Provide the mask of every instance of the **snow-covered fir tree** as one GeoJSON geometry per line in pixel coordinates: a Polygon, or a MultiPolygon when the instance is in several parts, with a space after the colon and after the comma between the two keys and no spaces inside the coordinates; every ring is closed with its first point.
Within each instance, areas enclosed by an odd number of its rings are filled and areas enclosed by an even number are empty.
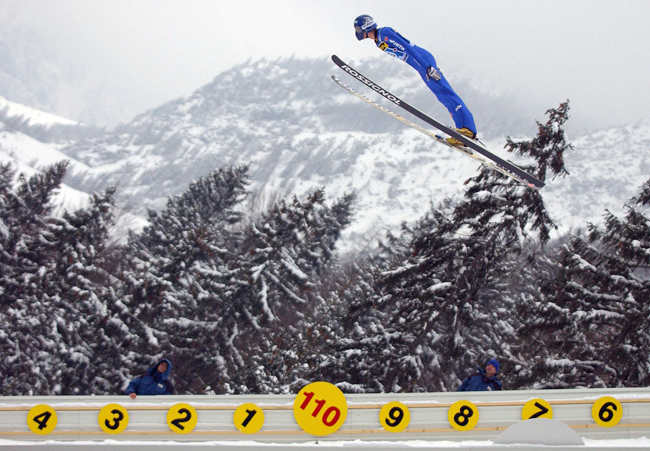
{"type": "MultiPolygon", "coordinates": [[[[397,242],[398,249],[378,277],[373,311],[382,311],[364,330],[360,323],[355,325],[362,333],[356,332],[357,353],[364,358],[354,358],[357,365],[352,372],[362,372],[366,377],[366,387],[371,390],[394,391],[453,390],[475,365],[482,365],[489,356],[498,356],[506,361],[511,357],[508,345],[516,340],[514,334],[516,321],[509,316],[513,310],[515,300],[504,295],[510,273],[526,239],[537,239],[545,243],[554,224],[547,213],[540,193],[522,186],[500,173],[484,168],[477,176],[468,180],[464,199],[448,209],[435,208],[410,230],[408,239],[397,242]],[[377,349],[374,338],[383,340],[381,348],[377,349]]],[[[508,140],[508,150],[530,157],[534,163],[530,168],[544,181],[549,166],[554,174],[565,174],[562,153],[571,147],[565,142],[562,127],[567,117],[568,105],[563,103],[558,110],[549,110],[547,123],[540,126],[538,136],[531,142],[518,143],[508,140]]],[[[358,375],[352,374],[351,379],[360,379],[358,375]]]]}
{"type": "Polygon", "coordinates": [[[218,324],[218,330],[214,335],[206,357],[213,355],[220,356],[220,374],[212,369],[204,378],[214,390],[237,393],[248,392],[267,393],[288,391],[307,369],[307,357],[312,350],[305,342],[305,337],[314,331],[314,317],[322,301],[316,294],[320,278],[333,256],[334,248],[341,232],[350,220],[353,196],[345,196],[328,206],[322,190],[316,190],[303,200],[295,198],[290,202],[282,200],[276,203],[258,219],[245,228],[238,249],[239,258],[229,264],[238,269],[230,275],[228,296],[210,296],[205,300],[210,307],[206,318],[218,324]]]}
{"type": "Polygon", "coordinates": [[[2,224],[2,251],[0,255],[2,270],[0,288],[2,303],[0,314],[3,327],[0,336],[0,347],[3,357],[0,362],[4,394],[40,394],[55,393],[57,385],[53,378],[49,355],[58,353],[60,342],[53,328],[57,319],[49,307],[39,301],[43,291],[42,282],[43,271],[50,258],[49,252],[38,245],[47,231],[47,218],[52,209],[50,200],[65,174],[67,163],[59,163],[29,178],[21,174],[18,179],[18,187],[13,187],[14,170],[8,165],[1,165],[2,196],[0,216],[2,224]]]}
{"type": "Polygon", "coordinates": [[[241,220],[242,214],[237,209],[245,197],[248,180],[248,167],[243,166],[218,169],[192,183],[184,193],[170,198],[162,212],[149,211],[149,225],[139,234],[131,234],[127,246],[129,258],[124,273],[124,303],[129,312],[128,325],[140,339],[133,347],[137,356],[131,363],[135,375],[164,355],[176,362],[185,362],[173,368],[175,380],[186,381],[187,386],[180,383],[179,390],[194,390],[192,383],[204,372],[216,371],[219,356],[211,351],[201,340],[211,340],[218,332],[210,322],[203,319],[217,309],[206,300],[228,296],[230,271],[237,271],[236,267],[229,268],[229,261],[236,260],[237,234],[231,228],[241,220]],[[201,286],[196,277],[203,278],[208,286],[201,286]]]}
{"type": "Polygon", "coordinates": [[[540,284],[540,294],[526,305],[520,306],[520,313],[526,319],[519,332],[535,344],[534,349],[528,349],[529,357],[534,364],[530,376],[538,387],[577,387],[647,386],[650,381],[650,276],[650,179],[643,186],[640,194],[626,205],[627,214],[621,219],[607,211],[603,227],[590,225],[588,236],[576,235],[559,251],[556,266],[540,284]]]}
{"type": "MultiPolygon", "coordinates": [[[[36,394],[111,393],[119,383],[122,368],[120,343],[125,340],[108,307],[111,300],[111,276],[107,271],[109,258],[106,247],[112,218],[114,190],[109,188],[103,195],[93,195],[90,206],[72,213],[65,212],[61,218],[52,217],[50,202],[66,171],[67,163],[59,163],[28,179],[21,176],[16,190],[3,186],[3,243],[2,315],[3,332],[0,336],[0,344],[4,357],[2,361],[3,391],[8,394],[36,394]]],[[[7,177],[3,177],[3,184],[12,181],[7,177]]],[[[4,167],[3,175],[11,173],[4,167]]]]}
{"type": "Polygon", "coordinates": [[[327,263],[332,259],[334,248],[342,230],[350,221],[352,196],[347,196],[327,206],[323,190],[316,190],[304,200],[278,201],[258,219],[242,223],[241,202],[246,194],[247,168],[226,168],[196,182],[182,195],[170,199],[166,209],[160,213],[150,212],[150,224],[141,234],[130,236],[129,249],[135,257],[125,278],[126,300],[135,314],[132,325],[145,339],[136,347],[141,353],[136,366],[142,367],[149,360],[165,355],[180,364],[174,370],[177,391],[185,392],[267,393],[288,390],[302,364],[296,354],[299,336],[307,326],[306,319],[317,303],[310,295],[327,263]]]}
{"type": "Polygon", "coordinates": [[[104,194],[92,194],[90,206],[71,213],[65,212],[61,218],[53,218],[48,221],[47,243],[42,242],[38,245],[50,249],[52,256],[46,267],[41,268],[43,282],[47,287],[38,299],[32,300],[46,306],[53,312],[55,320],[53,327],[55,336],[59,337],[62,345],[55,357],[58,361],[53,374],[60,394],[117,394],[124,377],[123,373],[125,350],[124,344],[132,340],[113,306],[117,300],[112,287],[117,279],[109,272],[114,268],[112,250],[109,244],[109,230],[112,225],[115,189],[108,189],[104,194]]]}

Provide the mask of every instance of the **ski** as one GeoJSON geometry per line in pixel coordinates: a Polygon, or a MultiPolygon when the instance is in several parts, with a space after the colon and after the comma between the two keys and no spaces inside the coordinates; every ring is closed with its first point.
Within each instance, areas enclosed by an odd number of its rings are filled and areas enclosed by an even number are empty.
{"type": "Polygon", "coordinates": [[[501,168],[488,159],[466,147],[459,147],[451,145],[446,141],[444,137],[429,129],[423,127],[416,123],[409,120],[397,113],[372,100],[363,94],[355,90],[332,74],[331,79],[342,88],[359,98],[370,105],[387,114],[408,126],[417,130],[450,148],[474,159],[478,161],[484,166],[501,173],[525,185],[529,185],[529,182],[520,178],[515,174],[506,171],[501,168]]]}
{"type": "MultiPolygon", "coordinates": [[[[454,129],[443,124],[430,117],[402,100],[342,61],[338,56],[332,55],[333,62],[345,72],[388,100],[444,133],[457,139],[464,143],[466,147],[458,147],[450,145],[443,137],[427,130],[424,133],[446,145],[478,160],[501,173],[533,189],[543,188],[544,183],[512,163],[501,158],[490,151],[479,142],[469,138],[459,133],[454,129]]],[[[340,82],[336,77],[332,76],[335,82],[361,99],[385,112],[389,111],[378,104],[364,97],[340,82]]],[[[391,111],[390,115],[412,127],[421,131],[425,129],[391,111]]]]}

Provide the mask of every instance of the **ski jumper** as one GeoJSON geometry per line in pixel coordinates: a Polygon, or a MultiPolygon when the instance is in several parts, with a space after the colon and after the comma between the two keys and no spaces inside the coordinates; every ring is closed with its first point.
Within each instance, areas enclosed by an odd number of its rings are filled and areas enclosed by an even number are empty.
{"type": "Polygon", "coordinates": [[[431,53],[424,49],[413,44],[393,29],[389,27],[377,28],[375,43],[381,50],[405,62],[418,71],[423,81],[450,113],[455,124],[456,128],[466,128],[476,134],[477,130],[471,113],[463,101],[453,89],[437,66],[435,59],[431,53]],[[426,77],[429,66],[435,68],[436,74],[435,78],[426,77]]]}

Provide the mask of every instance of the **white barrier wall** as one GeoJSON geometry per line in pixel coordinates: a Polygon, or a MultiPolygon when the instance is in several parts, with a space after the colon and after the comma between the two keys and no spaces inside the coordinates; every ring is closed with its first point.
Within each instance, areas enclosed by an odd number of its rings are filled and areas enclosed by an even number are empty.
{"type": "Polygon", "coordinates": [[[48,397],[0,397],[0,440],[40,441],[47,440],[172,440],[176,441],[239,440],[266,442],[295,442],[333,440],[487,440],[496,438],[505,428],[525,418],[536,417],[552,418],[566,423],[582,437],[595,438],[621,438],[650,437],[650,389],[596,389],[446,393],[346,395],[341,399],[324,384],[321,388],[312,383],[296,395],[220,396],[141,396],[134,400],[126,396],[48,397]]]}

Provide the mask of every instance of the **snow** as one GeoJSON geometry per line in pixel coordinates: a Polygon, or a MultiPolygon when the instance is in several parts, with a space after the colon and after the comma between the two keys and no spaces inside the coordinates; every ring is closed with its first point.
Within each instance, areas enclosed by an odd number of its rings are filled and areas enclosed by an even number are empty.
{"type": "MultiPolygon", "coordinates": [[[[86,440],[74,441],[66,441],[44,440],[38,442],[0,439],[0,447],[32,447],[37,443],[49,446],[53,448],[79,446],[98,447],[113,447],[117,449],[124,447],[151,447],[160,446],[165,448],[174,445],[181,449],[192,448],[224,448],[228,449],[247,448],[295,448],[295,447],[320,449],[337,448],[354,448],[375,449],[392,448],[396,449],[413,448],[461,448],[465,449],[482,448],[506,448],[515,450],[523,447],[519,445],[497,445],[492,441],[428,441],[420,440],[398,441],[321,441],[294,443],[263,443],[250,440],[225,441],[178,442],[173,440],[163,441],[148,440],[144,441],[124,441],[112,440],[90,441],[86,440]]],[[[646,449],[650,448],[650,438],[642,437],[643,438],[605,440],[583,439],[584,448],[637,448],[646,449]]],[[[535,449],[563,449],[560,447],[537,445],[535,449]]]]}
{"type": "MultiPolygon", "coordinates": [[[[141,115],[118,132],[110,132],[99,142],[77,143],[64,150],[68,155],[84,161],[86,166],[76,161],[71,170],[91,186],[120,185],[119,195],[133,203],[143,218],[147,207],[156,208],[163,206],[168,195],[180,192],[194,179],[217,165],[251,163],[252,191],[301,195],[316,186],[324,186],[329,197],[334,198],[352,190],[358,193],[358,211],[338,246],[341,252],[372,246],[384,232],[397,230],[402,222],[416,220],[434,203],[462,194],[464,180],[476,173],[479,164],[374,110],[327,81],[323,70],[311,71],[320,62],[262,61],[247,64],[221,74],[187,98],[180,99],[141,115]],[[300,90],[288,88],[278,80],[304,83],[300,90]],[[265,101],[261,102],[243,92],[263,93],[265,101]],[[377,122],[375,127],[359,125],[357,119],[362,123],[377,122]],[[320,82],[330,86],[325,97],[320,82]],[[264,90],[273,81],[276,90],[264,90]]],[[[570,176],[548,182],[542,193],[551,215],[559,225],[559,234],[599,221],[606,208],[617,214],[647,177],[649,160],[646,152],[650,138],[650,121],[623,127],[606,129],[571,140],[576,149],[565,155],[570,176]]],[[[380,82],[427,112],[436,106],[435,101],[407,65],[393,65],[380,82]]],[[[12,114],[24,114],[34,123],[67,123],[72,122],[0,98],[0,105],[10,105],[12,114]]],[[[488,132],[493,132],[486,145],[502,157],[520,160],[502,151],[508,126],[493,119],[488,132]]],[[[22,143],[11,155],[0,158],[19,160],[34,169],[34,158],[20,160],[30,149],[22,143]]],[[[65,156],[38,151],[39,165],[65,156]]],[[[363,63],[370,73],[385,73],[379,69],[372,60],[363,63]]],[[[487,120],[486,114],[476,110],[475,115],[487,120]]]]}
{"type": "MultiPolygon", "coordinates": [[[[15,167],[17,174],[22,173],[29,177],[37,173],[44,167],[66,160],[70,162],[70,166],[68,170],[68,175],[75,175],[89,170],[88,166],[75,160],[60,152],[60,146],[42,143],[28,136],[18,132],[9,132],[0,130],[0,163],[11,162],[15,167]]],[[[63,184],[58,192],[54,195],[55,214],[60,215],[63,210],[73,211],[89,205],[89,194],[63,184]]]]}
{"type": "Polygon", "coordinates": [[[79,123],[53,114],[48,113],[14,102],[10,101],[2,96],[0,96],[0,110],[6,109],[8,117],[22,117],[28,120],[28,125],[42,125],[46,126],[59,125],[79,125],[79,123]]]}
{"type": "Polygon", "coordinates": [[[436,292],[445,290],[452,286],[452,282],[443,282],[432,285],[427,289],[431,293],[436,293],[436,292]]]}
{"type": "Polygon", "coordinates": [[[286,250],[283,250],[283,257],[281,261],[285,267],[293,276],[302,281],[309,281],[309,276],[302,271],[291,257],[286,250]]]}

